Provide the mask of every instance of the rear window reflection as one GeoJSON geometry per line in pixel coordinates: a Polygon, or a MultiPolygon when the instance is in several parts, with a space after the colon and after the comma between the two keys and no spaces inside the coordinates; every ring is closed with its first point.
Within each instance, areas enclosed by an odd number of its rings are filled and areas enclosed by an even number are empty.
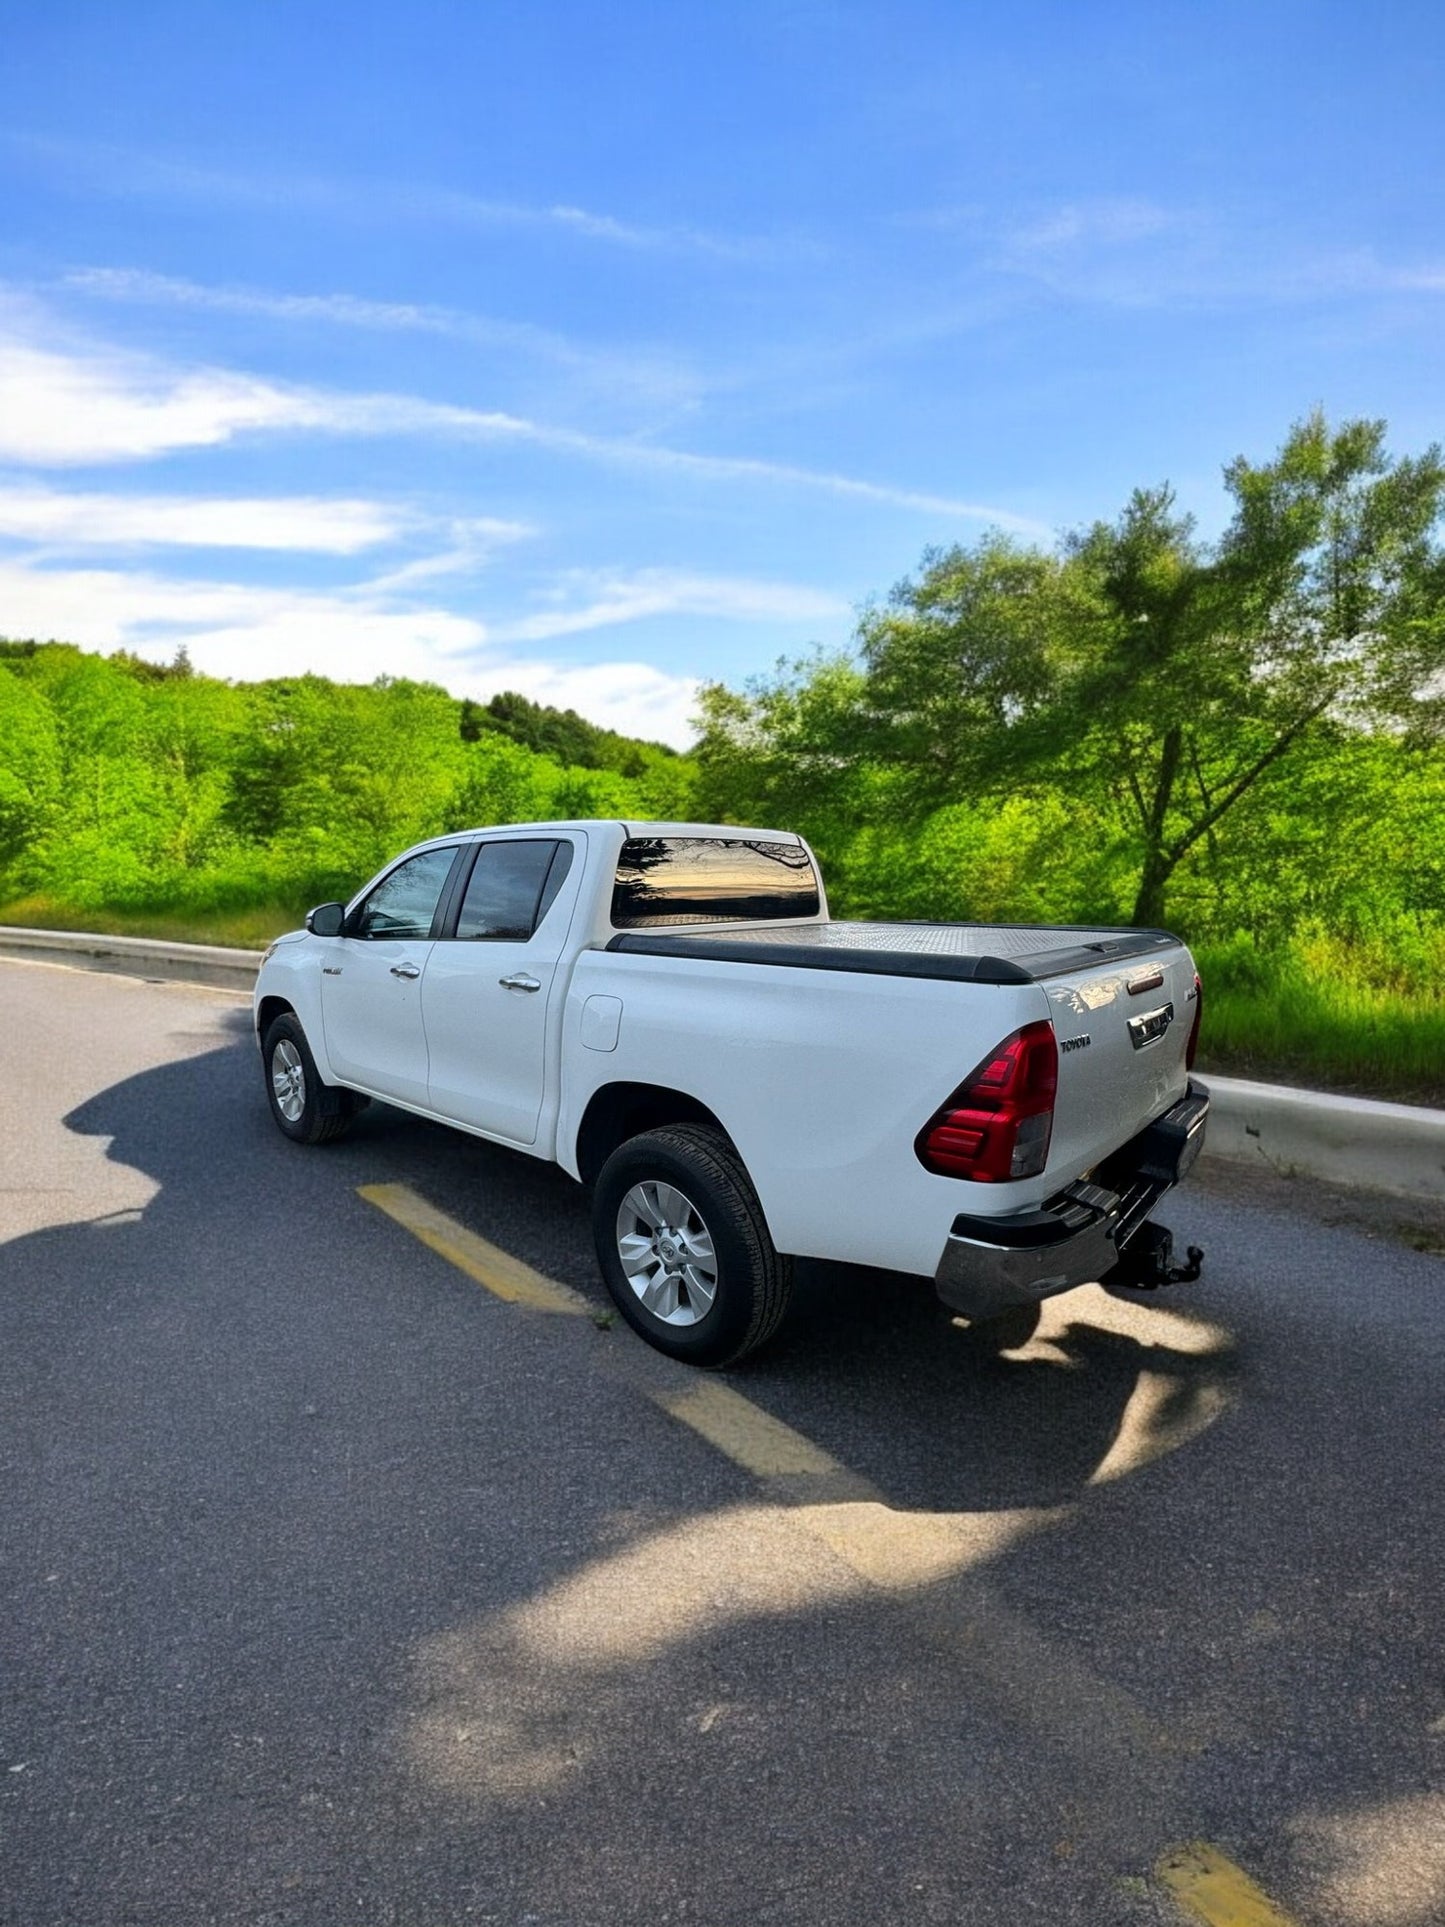
{"type": "Polygon", "coordinates": [[[619,929],[711,922],[759,921],[816,916],[820,907],[818,884],[808,853],[796,844],[704,838],[635,838],[624,844],[615,879],[611,921],[619,929]]]}

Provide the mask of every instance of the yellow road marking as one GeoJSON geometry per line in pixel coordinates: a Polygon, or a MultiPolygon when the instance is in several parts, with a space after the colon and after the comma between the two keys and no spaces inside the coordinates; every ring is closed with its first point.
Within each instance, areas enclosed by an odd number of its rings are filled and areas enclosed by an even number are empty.
{"type": "Polygon", "coordinates": [[[359,1187],[358,1195],[406,1228],[424,1244],[501,1299],[542,1312],[588,1315],[590,1307],[581,1295],[539,1273],[466,1228],[403,1184],[377,1184],[359,1187]]]}
{"type": "Polygon", "coordinates": [[[693,1430],[731,1460],[761,1479],[842,1474],[845,1469],[821,1448],[726,1385],[713,1381],[704,1381],[678,1393],[655,1393],[656,1402],[672,1417],[693,1430]]]}
{"type": "MultiPolygon", "coordinates": [[[[681,1389],[668,1380],[683,1369],[651,1353],[628,1373],[636,1389],[739,1466],[762,1481],[826,1480],[829,1503],[801,1503],[789,1514],[796,1525],[824,1544],[867,1583],[891,1590],[927,1583],[993,1552],[1058,1515],[1039,1511],[955,1520],[960,1545],[937,1546],[938,1519],[895,1513],[874,1489],[820,1447],[725,1384],[692,1378],[681,1389]]],[[[1060,1739],[1085,1739],[1091,1753],[1109,1731],[1127,1730],[1154,1747],[1163,1743],[1126,1699],[1059,1654],[991,1597],[980,1612],[990,1628],[986,1652],[969,1647],[976,1678],[992,1679],[1009,1704],[1046,1677],[1060,1706],[1060,1739]],[[1088,1716],[1102,1704],[1109,1715],[1102,1728],[1088,1716]]],[[[591,1315],[588,1300],[497,1248],[400,1183],[360,1186],[358,1194],[502,1300],[541,1311],[591,1315]]],[[[1202,1842],[1173,1849],[1159,1861],[1156,1875],[1203,1927],[1296,1927],[1243,1872],[1217,1850],[1202,1842]]],[[[951,1624],[946,1637],[956,1645],[960,1628],[951,1624]]]]}
{"type": "Polygon", "coordinates": [[[1295,1923],[1234,1862],[1207,1842],[1192,1842],[1168,1851],[1157,1864],[1157,1876],[1190,1915],[1207,1927],[1295,1927],[1295,1923]]]}

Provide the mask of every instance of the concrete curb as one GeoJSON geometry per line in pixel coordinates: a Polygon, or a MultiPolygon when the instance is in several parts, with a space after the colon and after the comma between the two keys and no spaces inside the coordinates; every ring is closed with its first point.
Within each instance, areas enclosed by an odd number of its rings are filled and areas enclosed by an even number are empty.
{"type": "MultiPolygon", "coordinates": [[[[1445,1111],[1318,1093],[1205,1074],[1213,1100],[1205,1155],[1212,1161],[1246,1163],[1284,1174],[1304,1174],[1342,1185],[1410,1197],[1445,1200],[1445,1111]]],[[[0,955],[145,977],[193,982],[249,993],[253,987],[262,952],[137,938],[0,926],[0,955]]]]}
{"type": "Polygon", "coordinates": [[[1205,1156],[1213,1161],[1246,1163],[1285,1175],[1304,1174],[1337,1184],[1408,1197],[1445,1201],[1445,1111],[1299,1090],[1204,1073],[1202,1080],[1213,1095],[1205,1156]]]}
{"type": "Polygon", "coordinates": [[[250,994],[263,955],[260,951],[139,938],[0,926],[0,956],[150,978],[193,982],[250,994]]]}

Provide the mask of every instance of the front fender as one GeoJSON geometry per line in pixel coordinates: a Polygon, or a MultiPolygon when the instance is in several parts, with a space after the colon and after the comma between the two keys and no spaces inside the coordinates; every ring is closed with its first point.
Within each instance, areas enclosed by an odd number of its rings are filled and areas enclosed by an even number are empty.
{"type": "Polygon", "coordinates": [[[305,1033],[319,1072],[325,1082],[336,1082],[325,1046],[325,1037],[321,1006],[321,941],[304,934],[294,939],[283,938],[262,963],[253,995],[253,1022],[259,1046],[262,1031],[273,1009],[283,1005],[294,1012],[305,1033]]]}

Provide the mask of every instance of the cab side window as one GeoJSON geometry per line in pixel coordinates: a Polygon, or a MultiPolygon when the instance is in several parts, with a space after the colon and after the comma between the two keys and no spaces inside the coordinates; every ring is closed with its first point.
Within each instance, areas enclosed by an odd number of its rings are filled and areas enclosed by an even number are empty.
{"type": "Polygon", "coordinates": [[[345,934],[362,939],[401,939],[424,940],[430,936],[433,919],[458,850],[453,846],[423,851],[401,863],[380,882],[349,919],[345,934]]]}
{"type": "Polygon", "coordinates": [[[481,845],[463,898],[455,935],[461,941],[528,941],[554,899],[571,863],[571,844],[547,839],[510,839],[481,845]]]}

